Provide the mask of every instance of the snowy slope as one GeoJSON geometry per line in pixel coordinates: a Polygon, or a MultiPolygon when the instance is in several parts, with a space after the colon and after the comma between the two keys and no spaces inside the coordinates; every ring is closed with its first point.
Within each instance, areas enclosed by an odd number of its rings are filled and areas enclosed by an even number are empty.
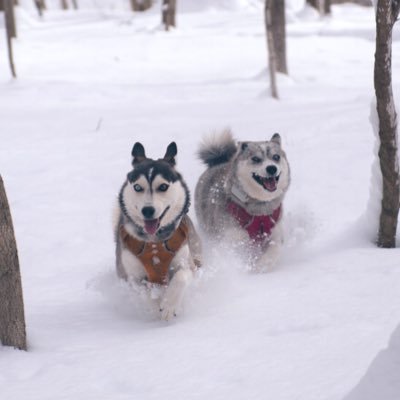
{"type": "Polygon", "coordinates": [[[373,361],[366,374],[357,387],[343,400],[371,400],[379,398],[387,400],[394,400],[398,399],[400,391],[400,376],[399,372],[400,368],[400,329],[398,327],[391,337],[388,347],[380,352],[373,361]]]}
{"type": "MultiPolygon", "coordinates": [[[[4,56],[0,61],[0,168],[10,200],[19,247],[30,351],[26,353],[0,347],[0,398],[9,400],[30,399],[212,399],[341,400],[356,386],[379,351],[386,347],[390,336],[400,321],[399,297],[400,289],[399,250],[377,250],[372,244],[362,216],[368,202],[374,138],[369,121],[374,47],[373,9],[350,6],[336,6],[331,19],[319,20],[312,12],[299,13],[288,26],[289,77],[279,77],[280,102],[269,99],[262,13],[257,7],[236,10],[218,9],[179,14],[179,28],[168,35],[158,29],[159,13],[132,16],[129,12],[101,13],[91,10],[63,13],[51,9],[41,22],[32,11],[18,10],[21,26],[15,49],[18,80],[12,82],[4,56]],[[194,153],[202,135],[229,125],[240,139],[262,140],[279,130],[291,163],[292,183],[285,207],[287,240],[284,258],[275,273],[251,276],[234,258],[229,248],[216,248],[206,242],[206,265],[185,299],[185,313],[170,324],[161,323],[152,309],[115,277],[111,214],[116,195],[130,166],[130,153],[133,142],[141,140],[150,156],[160,157],[171,140],[178,142],[178,164],[192,191],[203,168],[194,153]]],[[[398,72],[400,44],[395,40],[393,67],[398,72]]],[[[394,73],[395,94],[400,89],[400,76],[394,73]]],[[[6,48],[2,35],[0,48],[6,48]]]]}

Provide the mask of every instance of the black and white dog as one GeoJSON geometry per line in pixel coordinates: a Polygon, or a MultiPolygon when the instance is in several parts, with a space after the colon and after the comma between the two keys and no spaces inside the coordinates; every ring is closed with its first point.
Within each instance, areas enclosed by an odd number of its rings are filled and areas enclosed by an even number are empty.
{"type": "Polygon", "coordinates": [[[160,301],[161,318],[168,320],[178,312],[186,289],[192,279],[194,271],[200,264],[200,253],[201,247],[199,238],[187,213],[190,205],[190,198],[188,189],[182,177],[175,169],[175,157],[177,153],[177,145],[173,142],[169,145],[163,159],[154,160],[146,157],[143,144],[136,142],[132,150],[133,162],[133,168],[128,174],[119,194],[114,228],[116,244],[116,266],[118,275],[122,278],[140,284],[144,283],[151,286],[158,285],[165,289],[160,301]]]}
{"type": "Polygon", "coordinates": [[[227,130],[204,141],[199,151],[199,156],[208,167],[199,179],[195,192],[195,209],[200,226],[211,236],[225,239],[241,253],[246,253],[246,259],[256,271],[267,271],[273,268],[277,261],[280,251],[282,240],[281,220],[282,216],[282,203],[290,182],[290,170],[288,160],[281,146],[281,139],[279,134],[274,134],[270,140],[257,142],[248,141],[237,143],[233,138],[231,132],[227,130]]]}

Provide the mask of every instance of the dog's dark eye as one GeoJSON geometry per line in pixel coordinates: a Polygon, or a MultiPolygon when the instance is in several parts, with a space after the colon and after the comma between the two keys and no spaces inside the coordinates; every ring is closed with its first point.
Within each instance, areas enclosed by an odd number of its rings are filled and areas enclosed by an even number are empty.
{"type": "Polygon", "coordinates": [[[169,186],[170,185],[168,185],[164,183],[160,185],[157,190],[161,192],[164,192],[168,190],[169,186]]]}
{"type": "Polygon", "coordinates": [[[251,158],[252,161],[257,164],[262,162],[262,159],[256,156],[255,156],[251,158]]]}
{"type": "Polygon", "coordinates": [[[142,192],[144,190],[142,186],[138,184],[135,184],[133,187],[136,192],[142,192]]]}
{"type": "Polygon", "coordinates": [[[272,157],[274,161],[279,162],[281,157],[280,156],[279,154],[274,154],[276,155],[272,155],[274,156],[272,157]]]}

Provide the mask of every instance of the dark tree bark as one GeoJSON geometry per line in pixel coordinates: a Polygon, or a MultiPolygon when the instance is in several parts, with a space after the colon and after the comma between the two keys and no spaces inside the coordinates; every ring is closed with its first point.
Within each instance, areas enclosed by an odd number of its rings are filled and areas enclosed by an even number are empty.
{"type": "Polygon", "coordinates": [[[43,12],[46,8],[45,1],[43,0],[34,0],[35,5],[38,11],[40,17],[44,16],[43,15],[43,12]]]}
{"type": "Polygon", "coordinates": [[[8,21],[10,32],[12,38],[16,38],[17,34],[16,30],[16,26],[14,8],[15,3],[14,0],[9,1],[7,0],[0,0],[0,11],[4,11],[6,20],[6,22],[8,18],[8,21]]]}
{"type": "Polygon", "coordinates": [[[320,12],[321,15],[326,15],[331,13],[331,5],[332,1],[330,0],[307,0],[308,5],[309,4],[320,12]]]}
{"type": "Polygon", "coordinates": [[[9,63],[11,72],[13,77],[16,78],[16,73],[13,56],[12,41],[12,22],[11,20],[13,16],[12,11],[13,5],[12,0],[4,0],[4,10],[6,30],[6,34],[8,54],[9,63]]]}
{"type": "Polygon", "coordinates": [[[321,0],[306,0],[306,4],[307,3],[313,7],[314,8],[318,10],[319,10],[319,1],[321,0]]]}
{"type": "Polygon", "coordinates": [[[2,344],[24,350],[27,350],[23,296],[17,249],[9,206],[2,178],[0,177],[0,274],[0,339],[2,344]]]}
{"type": "Polygon", "coordinates": [[[374,72],[374,84],[377,103],[377,109],[379,121],[379,136],[380,140],[379,155],[380,165],[383,178],[383,193],[377,243],[378,247],[390,248],[395,247],[395,243],[399,208],[400,191],[398,153],[397,124],[397,117],[392,90],[392,70],[391,66],[392,50],[392,31],[400,10],[400,2],[392,0],[378,0],[376,14],[376,46],[374,72]]]}
{"type": "Polygon", "coordinates": [[[9,14],[9,18],[11,27],[10,28],[11,36],[12,38],[16,38],[17,37],[16,24],[14,8],[14,1],[12,0],[8,2],[8,0],[4,0],[9,3],[8,4],[6,9],[9,14]]]}
{"type": "Polygon", "coordinates": [[[330,0],[332,4],[337,4],[350,3],[348,2],[353,3],[363,6],[372,6],[373,4],[372,0],[330,0]]]}
{"type": "Polygon", "coordinates": [[[264,16],[267,42],[268,61],[268,65],[270,80],[270,85],[271,93],[272,97],[278,99],[278,94],[276,80],[276,57],[273,37],[272,30],[272,20],[271,7],[273,0],[265,0],[264,16]]]}
{"type": "Polygon", "coordinates": [[[285,8],[285,0],[271,0],[271,29],[275,52],[276,62],[276,71],[281,73],[288,74],[287,62],[286,57],[286,31],[285,8]]]}
{"type": "Polygon", "coordinates": [[[132,11],[145,11],[149,9],[152,6],[153,2],[152,0],[131,0],[131,5],[132,11]]]}
{"type": "Polygon", "coordinates": [[[78,8],[78,4],[77,0],[71,0],[72,2],[73,7],[76,11],[78,8]]]}
{"type": "Polygon", "coordinates": [[[324,14],[326,14],[327,15],[331,13],[331,0],[324,0],[324,14]]]}
{"type": "Polygon", "coordinates": [[[67,0],[61,0],[61,7],[63,10],[67,10],[69,8],[67,0]]]}
{"type": "Polygon", "coordinates": [[[331,5],[334,4],[353,3],[358,4],[362,6],[372,6],[372,0],[306,0],[306,2],[316,9],[320,11],[322,15],[324,14],[326,15],[331,13],[331,5]]]}
{"type": "Polygon", "coordinates": [[[162,7],[162,23],[164,26],[166,31],[168,31],[171,26],[176,28],[176,0],[163,0],[162,7]]]}

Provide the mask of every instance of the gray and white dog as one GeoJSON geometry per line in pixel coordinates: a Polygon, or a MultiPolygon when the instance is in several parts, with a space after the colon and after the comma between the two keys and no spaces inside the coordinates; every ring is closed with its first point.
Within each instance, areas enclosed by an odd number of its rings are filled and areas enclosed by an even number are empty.
{"type": "Polygon", "coordinates": [[[199,179],[195,192],[195,208],[198,221],[203,230],[214,238],[224,239],[231,245],[235,246],[241,254],[245,253],[247,262],[257,271],[268,271],[274,267],[279,257],[282,240],[282,204],[290,182],[290,169],[286,155],[281,146],[281,137],[276,132],[269,141],[251,142],[253,141],[237,142],[233,139],[231,131],[227,130],[220,134],[206,138],[200,147],[199,154],[201,160],[209,167],[199,179]]]}
{"type": "Polygon", "coordinates": [[[165,290],[160,301],[161,318],[168,320],[178,312],[186,289],[193,277],[193,273],[200,264],[201,248],[200,241],[191,221],[187,214],[190,203],[189,191],[182,177],[175,168],[175,157],[177,153],[177,145],[173,142],[169,145],[163,159],[154,160],[146,157],[143,145],[137,141],[132,149],[133,169],[128,173],[120,191],[114,220],[115,222],[114,230],[116,245],[116,266],[118,275],[126,280],[152,287],[156,286],[165,290]]]}

